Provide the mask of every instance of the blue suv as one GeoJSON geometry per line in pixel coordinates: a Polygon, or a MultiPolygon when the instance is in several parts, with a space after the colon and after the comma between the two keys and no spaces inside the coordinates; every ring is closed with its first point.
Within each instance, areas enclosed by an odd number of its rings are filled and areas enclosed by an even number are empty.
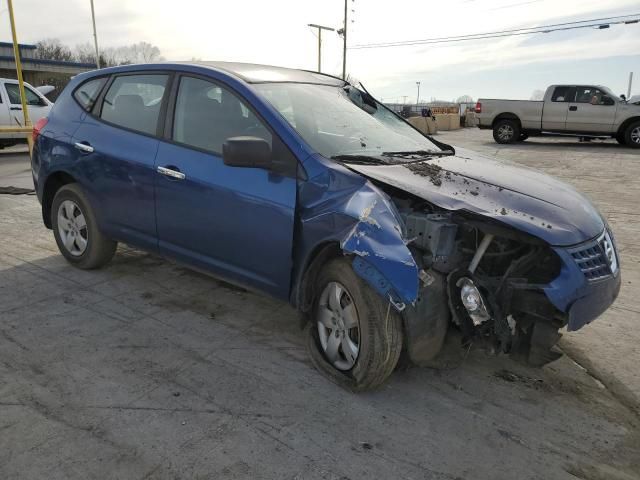
{"type": "Polygon", "coordinates": [[[438,355],[448,330],[458,330],[464,345],[482,345],[540,366],[558,357],[555,347],[561,328],[579,329],[605,311],[618,295],[621,278],[614,238],[604,219],[589,201],[571,187],[545,175],[453,147],[425,136],[374,98],[362,87],[325,74],[240,63],[170,63],[115,67],[77,75],[62,92],[48,118],[34,127],[33,176],[46,227],[52,229],[61,253],[73,265],[86,269],[102,267],[113,257],[118,241],[155,252],[245,287],[291,302],[305,317],[309,353],[318,370],[352,391],[377,387],[389,377],[402,353],[407,360],[422,366],[438,355]]]}

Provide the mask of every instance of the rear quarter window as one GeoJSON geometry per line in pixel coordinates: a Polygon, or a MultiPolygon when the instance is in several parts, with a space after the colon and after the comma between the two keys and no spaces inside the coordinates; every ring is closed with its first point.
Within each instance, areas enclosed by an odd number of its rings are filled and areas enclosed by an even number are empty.
{"type": "Polygon", "coordinates": [[[85,111],[90,111],[97,99],[99,94],[107,79],[106,77],[102,77],[86,81],[74,91],[73,95],[75,99],[85,111]]]}
{"type": "Polygon", "coordinates": [[[575,90],[571,87],[564,86],[562,87],[556,87],[553,93],[551,100],[554,102],[572,102],[574,98],[575,94],[575,90]]]}

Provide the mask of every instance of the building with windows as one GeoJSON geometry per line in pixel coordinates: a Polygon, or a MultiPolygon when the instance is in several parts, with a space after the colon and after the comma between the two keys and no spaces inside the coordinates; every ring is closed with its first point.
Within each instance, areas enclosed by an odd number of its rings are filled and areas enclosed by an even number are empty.
{"type": "MultiPolygon", "coordinates": [[[[42,59],[36,58],[36,45],[20,44],[19,47],[22,64],[23,76],[25,81],[35,86],[46,85],[51,85],[56,86],[56,90],[49,96],[55,98],[61,89],[68,81],[73,76],[82,72],[95,69],[96,65],[92,63],[85,63],[42,59]]],[[[15,60],[12,42],[0,42],[0,78],[17,78],[15,60]]]]}

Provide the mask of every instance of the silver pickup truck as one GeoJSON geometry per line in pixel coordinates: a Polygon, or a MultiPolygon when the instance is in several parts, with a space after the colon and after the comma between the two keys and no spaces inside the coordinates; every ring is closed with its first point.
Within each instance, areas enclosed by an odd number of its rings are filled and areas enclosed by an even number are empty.
{"type": "Polygon", "coordinates": [[[488,99],[479,99],[476,108],[480,129],[493,129],[493,137],[497,143],[505,144],[524,140],[530,136],[557,135],[567,135],[581,137],[613,137],[620,143],[636,148],[640,148],[640,105],[631,103],[619,98],[607,88],[601,86],[553,85],[548,88],[542,101],[531,101],[488,99]]]}

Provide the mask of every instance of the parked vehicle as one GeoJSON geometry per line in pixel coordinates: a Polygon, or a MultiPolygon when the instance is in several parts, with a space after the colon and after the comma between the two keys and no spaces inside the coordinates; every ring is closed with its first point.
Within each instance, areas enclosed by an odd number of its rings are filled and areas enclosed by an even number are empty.
{"type": "Polygon", "coordinates": [[[529,136],[566,135],[581,137],[614,137],[619,143],[635,148],[640,148],[640,106],[616,97],[608,88],[600,86],[553,85],[548,88],[542,101],[479,99],[476,108],[480,129],[492,129],[494,139],[497,143],[506,144],[526,140],[529,136]]]}
{"type": "MultiPolygon", "coordinates": [[[[24,126],[24,118],[19,90],[17,80],[9,79],[0,79],[0,126],[24,126]]],[[[33,125],[39,120],[46,117],[49,113],[53,104],[52,102],[48,100],[42,92],[25,82],[24,86],[29,116],[33,125]]],[[[0,149],[21,142],[26,142],[25,134],[17,133],[0,132],[0,149]]]]}
{"type": "Polygon", "coordinates": [[[236,63],[166,64],[116,67],[78,75],[64,88],[48,118],[34,127],[33,177],[45,225],[52,229],[60,251],[71,264],[84,269],[99,268],[112,259],[118,241],[167,256],[240,285],[289,301],[307,318],[308,349],[315,366],[329,378],[355,391],[380,386],[394,369],[403,349],[412,362],[423,365],[439,353],[449,326],[461,330],[465,344],[486,342],[499,352],[509,352],[536,366],[558,358],[553,348],[562,327],[577,331],[606,310],[616,297],[622,280],[613,236],[604,219],[586,198],[564,183],[534,171],[510,165],[427,138],[361,88],[333,77],[312,72],[236,63]]]}

